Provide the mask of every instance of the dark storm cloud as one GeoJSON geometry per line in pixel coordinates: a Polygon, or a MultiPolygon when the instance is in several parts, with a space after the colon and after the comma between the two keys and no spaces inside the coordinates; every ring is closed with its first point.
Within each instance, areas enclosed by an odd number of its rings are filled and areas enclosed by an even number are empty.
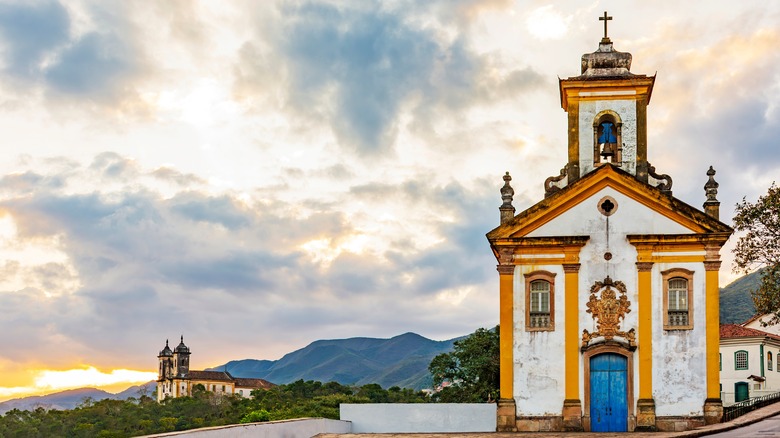
{"type": "MultiPolygon", "coordinates": [[[[349,6],[336,6],[314,2],[304,2],[291,6],[282,7],[272,23],[262,26],[274,32],[263,36],[263,44],[271,44],[273,56],[259,49],[261,42],[249,42],[242,48],[238,71],[238,85],[246,90],[246,84],[256,80],[257,93],[262,93],[276,70],[286,72],[289,102],[300,114],[325,119],[342,144],[369,155],[391,151],[397,135],[400,115],[406,106],[413,105],[417,123],[431,124],[439,111],[460,112],[475,105],[507,98],[520,91],[535,87],[541,83],[540,75],[529,69],[515,71],[504,79],[492,79],[485,73],[490,65],[488,57],[475,52],[464,34],[450,41],[442,37],[434,27],[420,24],[415,7],[388,9],[382,2],[365,2],[349,6]]],[[[465,10],[478,7],[474,2],[462,2],[465,10]]]]}
{"type": "Polygon", "coordinates": [[[58,2],[52,1],[44,2],[28,2],[13,4],[0,4],[0,34],[2,38],[4,61],[3,71],[15,77],[30,80],[35,79],[40,73],[44,57],[53,50],[68,42],[69,35],[70,19],[66,10],[58,2]]]}

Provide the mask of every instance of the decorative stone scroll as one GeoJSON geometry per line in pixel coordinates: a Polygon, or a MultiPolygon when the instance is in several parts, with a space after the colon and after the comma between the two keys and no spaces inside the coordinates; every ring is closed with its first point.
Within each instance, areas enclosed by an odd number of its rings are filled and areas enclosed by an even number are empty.
{"type": "Polygon", "coordinates": [[[630,302],[627,298],[625,284],[620,281],[614,282],[608,275],[603,282],[597,281],[591,288],[591,294],[587,306],[587,313],[591,313],[596,322],[596,331],[590,334],[587,330],[583,330],[582,341],[582,348],[587,347],[589,342],[595,338],[602,337],[607,341],[611,341],[616,336],[624,338],[628,343],[630,347],[636,347],[636,334],[633,328],[627,332],[620,330],[620,323],[630,311],[630,302]],[[620,297],[618,298],[615,290],[620,291],[620,297]],[[600,297],[595,294],[601,290],[600,297]]]}
{"type": "Polygon", "coordinates": [[[545,193],[545,197],[548,197],[561,190],[567,183],[562,181],[567,178],[568,172],[568,163],[560,170],[560,174],[557,176],[552,176],[547,178],[544,183],[545,193]]]}
{"type": "Polygon", "coordinates": [[[666,194],[671,195],[672,191],[672,186],[673,182],[671,177],[666,174],[657,174],[654,166],[648,163],[648,174],[657,181],[656,187],[666,194]]]}

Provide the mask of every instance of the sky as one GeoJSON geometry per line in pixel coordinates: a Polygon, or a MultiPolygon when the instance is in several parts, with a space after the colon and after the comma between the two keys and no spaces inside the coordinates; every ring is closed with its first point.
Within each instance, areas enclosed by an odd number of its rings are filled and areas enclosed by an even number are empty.
{"type": "MultiPolygon", "coordinates": [[[[168,338],[174,346],[181,335],[192,350],[192,368],[201,369],[236,359],[276,359],[315,340],[363,336],[387,338],[410,331],[441,341],[498,323],[498,276],[485,233],[498,225],[502,174],[511,172],[517,212],[543,199],[543,179],[557,174],[567,160],[566,114],[560,107],[557,79],[579,75],[580,55],[595,51],[604,30],[598,16],[610,12],[609,34],[617,50],[633,53],[632,72],[657,76],[648,112],[648,156],[658,172],[672,175],[674,196],[701,209],[708,166],[716,167],[722,220],[730,224],[737,201],[757,199],[780,174],[780,3],[760,1],[513,1],[509,0],[199,1],[0,1],[0,376],[0,400],[82,386],[99,386],[116,391],[156,378],[157,356],[168,338]]],[[[733,237],[723,252],[722,284],[731,280],[733,237]]]]}

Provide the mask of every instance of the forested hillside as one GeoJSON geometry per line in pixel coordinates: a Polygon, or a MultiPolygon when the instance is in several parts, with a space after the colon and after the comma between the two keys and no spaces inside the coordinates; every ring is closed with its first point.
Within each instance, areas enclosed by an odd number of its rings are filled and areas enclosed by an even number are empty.
{"type": "Polygon", "coordinates": [[[758,289],[760,283],[761,270],[741,277],[720,290],[720,324],[742,323],[753,316],[755,312],[755,308],[752,300],[751,293],[758,289]]]}
{"type": "Polygon", "coordinates": [[[363,385],[375,382],[385,388],[395,386],[418,390],[431,387],[431,378],[427,368],[433,358],[439,354],[452,351],[454,342],[459,338],[443,341],[434,341],[414,333],[406,333],[389,339],[365,338],[357,338],[316,341],[303,348],[290,353],[276,361],[247,359],[230,362],[210,370],[226,370],[233,376],[242,377],[261,378],[277,384],[283,384],[298,380],[333,381],[348,385],[363,385]]]}

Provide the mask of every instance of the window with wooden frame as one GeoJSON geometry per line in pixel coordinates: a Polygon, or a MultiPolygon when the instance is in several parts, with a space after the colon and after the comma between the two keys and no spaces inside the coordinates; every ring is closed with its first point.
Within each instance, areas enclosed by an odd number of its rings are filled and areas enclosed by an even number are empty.
{"type": "Polygon", "coordinates": [[[693,302],[692,298],[693,278],[694,272],[680,268],[676,268],[661,272],[663,279],[664,330],[689,330],[693,328],[693,302]]]}
{"type": "Polygon", "coordinates": [[[767,369],[770,371],[774,370],[773,369],[773,359],[772,354],[771,352],[767,352],[768,356],[767,357],[767,369]]]}
{"type": "Polygon", "coordinates": [[[545,271],[536,271],[525,275],[525,285],[526,331],[550,331],[554,330],[554,279],[556,274],[545,271]]]}
{"type": "Polygon", "coordinates": [[[734,359],[735,357],[735,370],[748,370],[748,352],[743,350],[739,351],[735,352],[734,359]]]}

